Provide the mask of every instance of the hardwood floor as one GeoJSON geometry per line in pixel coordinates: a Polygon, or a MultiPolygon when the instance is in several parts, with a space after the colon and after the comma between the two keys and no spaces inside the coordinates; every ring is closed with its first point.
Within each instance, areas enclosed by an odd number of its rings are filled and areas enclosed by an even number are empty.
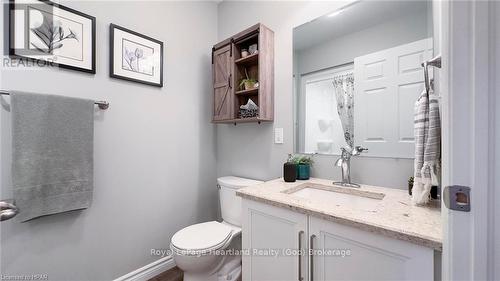
{"type": "Polygon", "coordinates": [[[177,267],[175,267],[162,273],[148,280],[151,281],[183,281],[183,272],[177,267]]]}

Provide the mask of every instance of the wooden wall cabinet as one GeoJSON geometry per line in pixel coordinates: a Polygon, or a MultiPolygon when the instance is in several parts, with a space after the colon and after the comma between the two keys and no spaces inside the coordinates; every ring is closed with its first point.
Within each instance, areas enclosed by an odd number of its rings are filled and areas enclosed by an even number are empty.
{"type": "Polygon", "coordinates": [[[259,23],[215,45],[212,50],[213,94],[213,117],[212,122],[217,123],[268,122],[273,121],[274,117],[274,32],[265,26],[259,23]],[[258,116],[244,118],[240,116],[240,106],[246,104],[250,98],[259,108],[258,116]],[[260,85],[252,89],[245,89],[240,86],[240,82],[248,76],[250,78],[257,80],[260,85]],[[257,44],[259,51],[255,54],[250,54],[246,57],[242,57],[242,49],[249,49],[249,45],[257,44]]]}

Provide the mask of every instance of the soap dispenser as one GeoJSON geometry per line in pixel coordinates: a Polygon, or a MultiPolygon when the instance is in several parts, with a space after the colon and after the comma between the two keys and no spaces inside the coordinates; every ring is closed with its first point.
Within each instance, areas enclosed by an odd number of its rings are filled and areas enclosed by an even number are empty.
{"type": "Polygon", "coordinates": [[[284,181],[287,182],[295,182],[297,177],[297,166],[294,162],[293,164],[293,159],[292,154],[288,154],[288,158],[286,163],[284,163],[283,168],[283,173],[284,181]]]}

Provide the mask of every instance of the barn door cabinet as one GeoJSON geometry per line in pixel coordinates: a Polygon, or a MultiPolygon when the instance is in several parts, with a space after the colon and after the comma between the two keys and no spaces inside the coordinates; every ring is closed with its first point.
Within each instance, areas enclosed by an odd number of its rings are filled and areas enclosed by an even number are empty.
{"type": "Polygon", "coordinates": [[[242,244],[243,250],[248,250],[248,254],[243,255],[243,281],[274,280],[324,281],[341,280],[434,280],[434,250],[429,248],[351,227],[301,213],[247,199],[242,199],[242,244]],[[282,251],[278,254],[274,253],[270,250],[282,251]]]}
{"type": "Polygon", "coordinates": [[[217,123],[268,122],[273,121],[274,117],[274,32],[265,26],[259,23],[213,46],[212,53],[213,91],[213,117],[212,122],[217,123]],[[246,105],[250,98],[259,108],[256,117],[246,117],[240,115],[240,105],[246,105]],[[246,77],[257,80],[259,86],[251,89],[245,89],[240,86],[240,82],[246,77]],[[257,53],[242,57],[242,49],[249,50],[249,46],[256,44],[258,49],[257,53]]]}

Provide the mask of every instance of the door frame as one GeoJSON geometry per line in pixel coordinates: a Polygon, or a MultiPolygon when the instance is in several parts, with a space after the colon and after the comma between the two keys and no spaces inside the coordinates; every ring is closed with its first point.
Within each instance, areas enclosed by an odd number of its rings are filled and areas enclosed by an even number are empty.
{"type": "Polygon", "coordinates": [[[442,274],[443,280],[494,280],[494,226],[493,221],[494,201],[493,197],[494,177],[495,122],[495,75],[495,54],[494,49],[495,31],[494,27],[495,13],[494,1],[438,1],[442,5],[441,16],[443,52],[440,89],[443,94],[442,105],[442,142],[443,186],[460,185],[471,187],[471,212],[452,211],[443,206],[442,212],[443,220],[443,245],[442,274]]]}

